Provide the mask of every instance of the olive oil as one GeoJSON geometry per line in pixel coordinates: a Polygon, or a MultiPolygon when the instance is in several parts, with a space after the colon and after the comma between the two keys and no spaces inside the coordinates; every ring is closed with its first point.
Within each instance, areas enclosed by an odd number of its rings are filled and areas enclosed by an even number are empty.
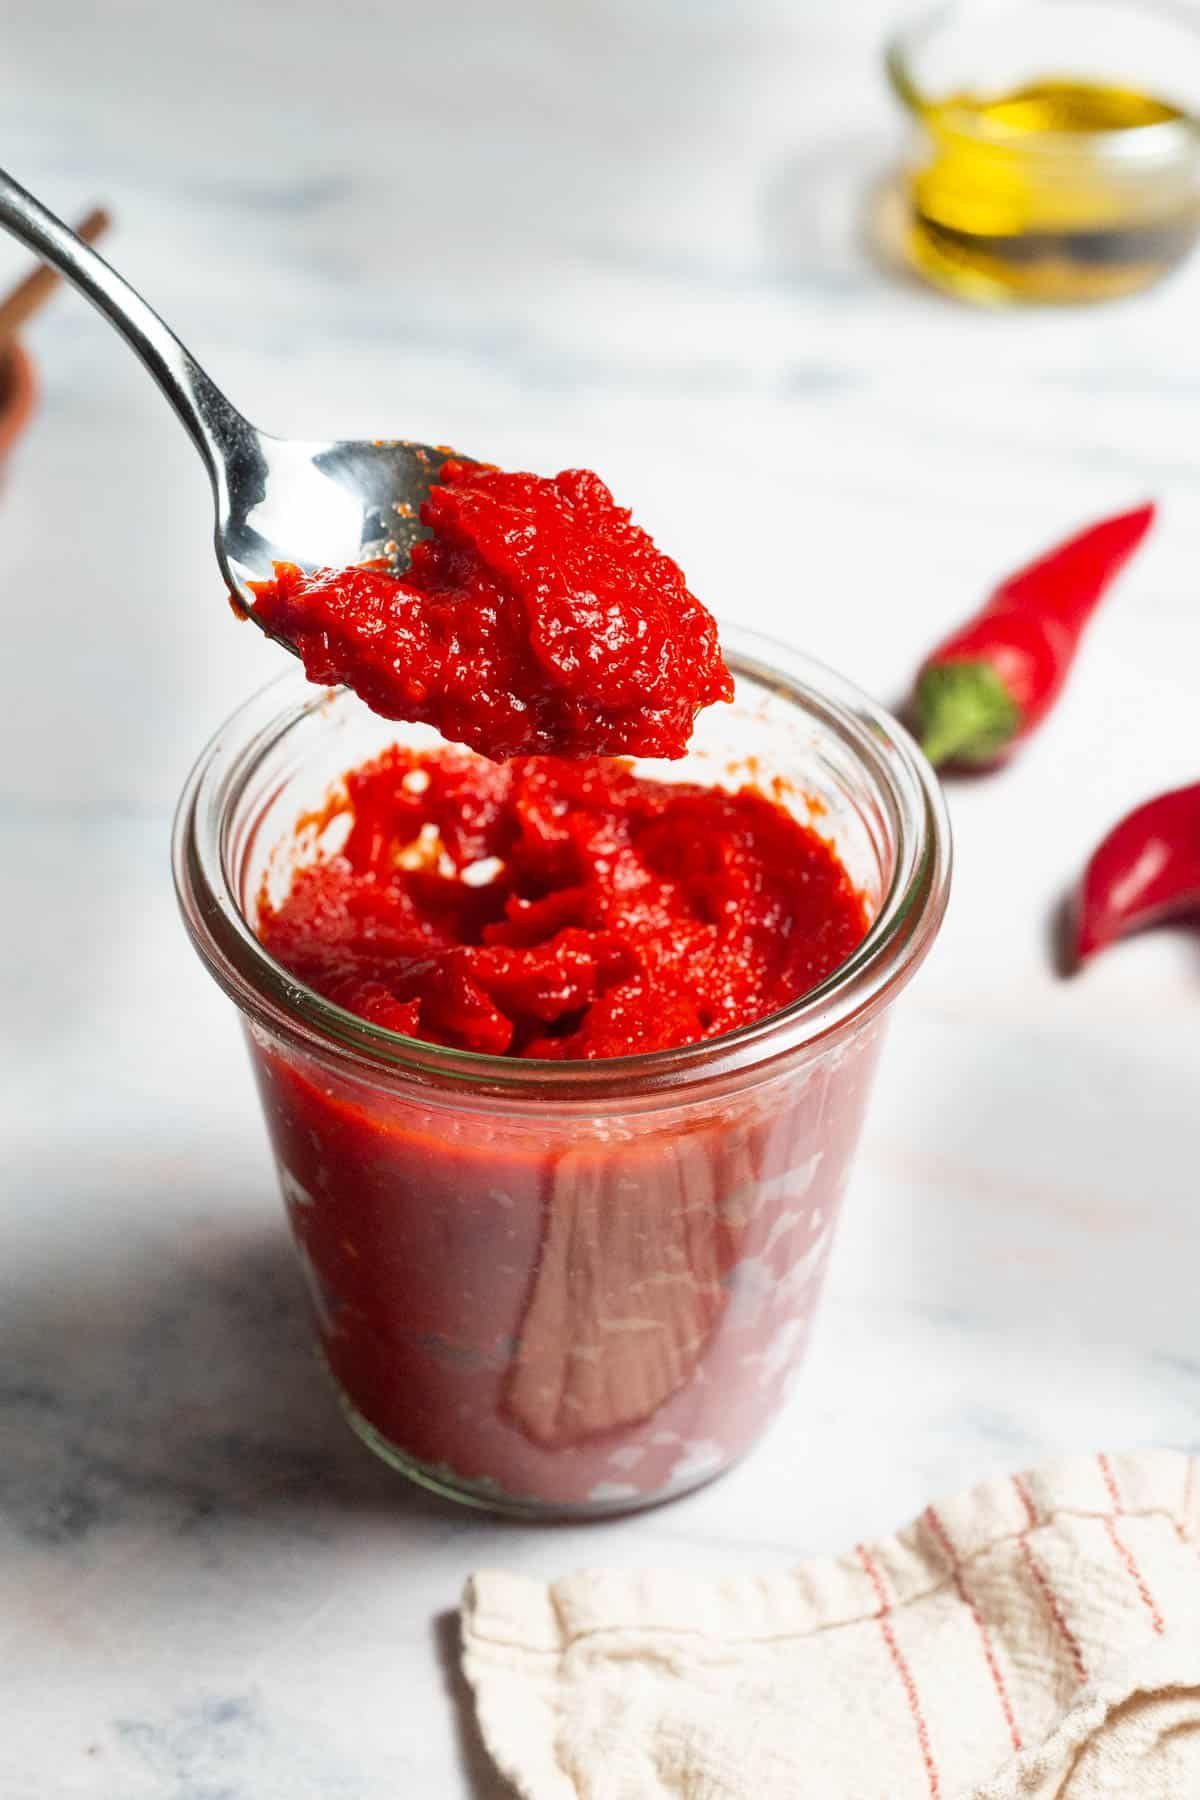
{"type": "Polygon", "coordinates": [[[1049,77],[991,96],[966,90],[921,103],[916,113],[922,142],[909,171],[908,257],[933,282],[975,299],[1051,301],[1097,300],[1131,292],[1153,281],[1186,254],[1200,230],[1200,126],[1177,106],[1133,87],[1049,77]]]}

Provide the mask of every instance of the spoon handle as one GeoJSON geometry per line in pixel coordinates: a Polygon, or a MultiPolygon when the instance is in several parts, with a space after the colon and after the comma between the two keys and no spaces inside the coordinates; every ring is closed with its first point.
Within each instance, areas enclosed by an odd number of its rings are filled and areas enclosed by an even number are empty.
{"type": "Polygon", "coordinates": [[[71,282],[117,329],[145,365],[167,397],[205,461],[219,499],[227,487],[229,464],[240,456],[256,434],[154,310],[114,268],[6,172],[0,168],[0,225],[71,282]]]}

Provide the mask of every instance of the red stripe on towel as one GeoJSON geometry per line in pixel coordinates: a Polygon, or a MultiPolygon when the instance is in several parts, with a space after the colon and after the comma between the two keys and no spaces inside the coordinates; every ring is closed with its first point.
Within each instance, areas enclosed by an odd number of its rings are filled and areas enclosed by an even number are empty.
{"type": "Polygon", "coordinates": [[[1115,1521],[1111,1515],[1104,1515],[1103,1520],[1114,1547],[1134,1583],[1140,1598],[1149,1613],[1154,1631],[1160,1636],[1164,1631],[1164,1621],[1132,1552],[1119,1535],[1115,1521]]]}
{"type": "MultiPolygon", "coordinates": [[[[1104,1516],[1104,1522],[1113,1546],[1128,1572],[1144,1605],[1149,1613],[1153,1629],[1161,1636],[1164,1631],[1164,1621],[1133,1553],[1118,1532],[1114,1517],[1104,1516]]],[[[1096,1459],[1115,1512],[1123,1515],[1124,1509],[1121,1494],[1109,1457],[1099,1452],[1096,1459]]]]}
{"type": "Polygon", "coordinates": [[[940,1779],[933,1755],[928,1729],[921,1707],[915,1681],[910,1668],[900,1648],[889,1617],[891,1606],[880,1569],[866,1547],[860,1543],[856,1549],[861,1563],[871,1582],[879,1603],[877,1617],[883,1638],[906,1695],[929,1785],[930,1800],[938,1800],[941,1793],[940,1779]]]}
{"type": "Polygon", "coordinates": [[[1087,1673],[1078,1642],[1068,1625],[1057,1598],[1045,1573],[1035,1557],[1026,1537],[1021,1537],[1018,1541],[1029,1574],[1039,1588],[1051,1617],[1061,1636],[1070,1656],[1076,1675],[1081,1683],[1086,1681],[1087,1673]]]}
{"type": "Polygon", "coordinates": [[[1023,1745],[1006,1687],[985,1622],[974,1600],[967,1591],[960,1561],[944,1524],[931,1504],[926,1514],[931,1530],[951,1564],[953,1579],[960,1599],[970,1612],[979,1634],[984,1655],[1014,1750],[1019,1752],[1023,1745]]]}
{"type": "Polygon", "coordinates": [[[1026,1514],[1028,1526],[1033,1527],[1037,1525],[1037,1512],[1027,1486],[1022,1476],[1014,1474],[1011,1478],[1013,1486],[1022,1503],[1026,1514]]]}
{"type": "Polygon", "coordinates": [[[1096,1460],[1108,1494],[1115,1512],[1120,1513],[1124,1510],[1115,1476],[1108,1455],[1098,1452],[1096,1460]]]}

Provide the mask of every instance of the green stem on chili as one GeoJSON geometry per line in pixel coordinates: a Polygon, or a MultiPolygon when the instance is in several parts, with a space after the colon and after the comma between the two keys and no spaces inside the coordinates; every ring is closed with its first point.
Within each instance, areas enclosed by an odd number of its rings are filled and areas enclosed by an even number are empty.
{"type": "Polygon", "coordinates": [[[1145,536],[1156,514],[1152,503],[1092,525],[1010,576],[994,591],[982,609],[927,657],[916,682],[914,709],[922,747],[935,766],[950,763],[984,768],[1002,759],[1044,720],[1063,689],[1085,628],[1104,593],[1145,536]]]}

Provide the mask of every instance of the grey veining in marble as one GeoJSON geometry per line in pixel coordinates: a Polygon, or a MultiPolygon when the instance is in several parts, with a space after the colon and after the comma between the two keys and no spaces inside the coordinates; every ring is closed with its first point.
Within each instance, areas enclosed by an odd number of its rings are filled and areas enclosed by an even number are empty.
{"type": "MultiPolygon", "coordinates": [[[[545,1532],[460,1514],[404,1487],[351,1441],[315,1364],[237,1028],[183,940],[166,870],[169,812],[191,759],[220,718],[276,669],[278,652],[232,622],[213,583],[204,477],[163,404],[118,342],[68,295],[30,333],[43,373],[42,409],[0,492],[6,702],[0,712],[0,993],[0,1184],[0,1796],[19,1800],[497,1800],[454,1675],[452,1611],[465,1573],[486,1562],[546,1575],[584,1563],[766,1569],[894,1525],[939,1491],[1068,1447],[1198,1442],[1200,1344],[1196,1307],[1200,945],[1186,932],[1147,935],[1064,986],[1049,966],[1047,923],[1092,841],[1127,804],[1200,772],[1194,709],[1200,644],[1199,265],[1134,303],[1084,313],[978,316],[885,276],[862,251],[862,202],[896,140],[875,57],[887,7],[714,0],[471,0],[448,11],[368,0],[54,7],[12,0],[5,17],[5,161],[65,214],[103,197],[118,215],[120,260],[252,415],[287,433],[405,433],[544,469],[591,462],[632,502],[715,609],[792,640],[894,699],[923,649],[1005,569],[1084,519],[1154,494],[1162,524],[1097,621],[1077,681],[1042,738],[1003,778],[954,787],[958,885],[941,943],[895,1019],[810,1363],[787,1411],[754,1458],[709,1490],[635,1521],[545,1532]]],[[[22,265],[0,244],[0,281],[22,265]]]]}

